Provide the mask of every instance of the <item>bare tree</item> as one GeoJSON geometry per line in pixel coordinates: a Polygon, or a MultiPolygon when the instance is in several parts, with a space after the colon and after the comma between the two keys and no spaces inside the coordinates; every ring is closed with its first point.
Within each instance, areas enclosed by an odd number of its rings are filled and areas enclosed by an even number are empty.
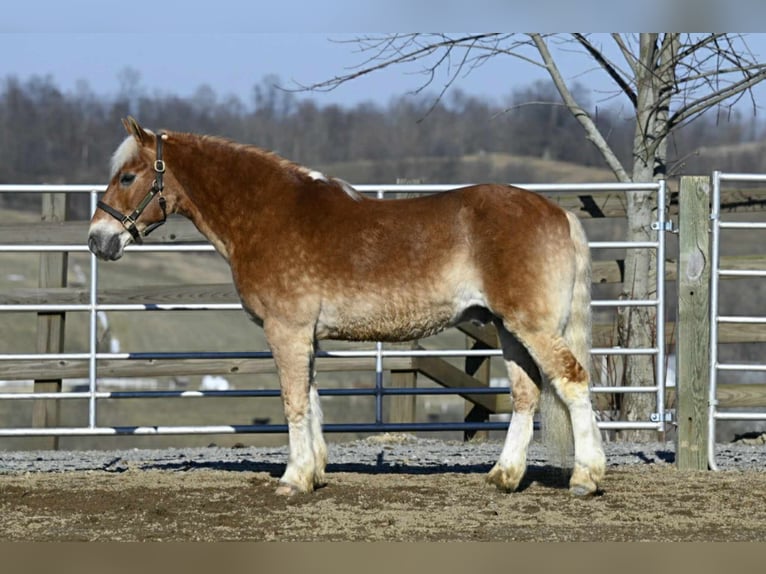
{"type": "MultiPolygon", "coordinates": [[[[313,90],[329,90],[362,76],[393,66],[417,63],[424,76],[417,92],[439,81],[437,100],[461,77],[465,76],[490,58],[511,56],[546,69],[564,104],[583,128],[586,139],[595,146],[620,182],[652,182],[667,175],[668,139],[679,128],[713,109],[726,114],[739,99],[749,97],[754,111],[756,107],[751,88],[766,78],[766,64],[757,61],[742,35],[721,33],[701,34],[658,33],[598,35],[569,34],[559,35],[491,33],[483,34],[428,34],[413,33],[366,36],[347,41],[359,48],[364,60],[350,72],[305,88],[313,90]],[[551,48],[558,45],[581,51],[592,59],[594,68],[606,74],[614,84],[613,98],[626,98],[635,116],[632,165],[624,165],[599,129],[593,117],[579,102],[568,80],[564,77],[551,48]]],[[[646,299],[655,297],[656,273],[655,254],[646,250],[627,250],[622,297],[646,299]]],[[[620,312],[618,320],[619,345],[650,348],[655,342],[655,313],[652,307],[628,307],[620,312]]],[[[627,195],[628,240],[645,241],[650,239],[654,206],[651,192],[632,192],[627,195]]],[[[651,357],[631,357],[624,365],[625,384],[636,385],[650,384],[655,379],[651,357]]],[[[632,392],[622,402],[622,416],[628,420],[645,420],[655,409],[652,397],[632,392]]],[[[624,433],[624,438],[637,439],[645,437],[645,432],[624,433]]]]}

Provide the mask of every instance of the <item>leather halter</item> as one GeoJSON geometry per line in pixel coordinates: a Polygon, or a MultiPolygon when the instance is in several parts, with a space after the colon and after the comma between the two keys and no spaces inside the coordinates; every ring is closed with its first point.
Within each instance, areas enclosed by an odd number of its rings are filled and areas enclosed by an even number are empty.
{"type": "Polygon", "coordinates": [[[154,163],[155,178],[150,189],[135,209],[128,215],[124,215],[117,210],[102,201],[97,201],[97,207],[101,209],[119,221],[131,235],[137,244],[143,243],[140,232],[136,224],[137,220],[156,195],[160,195],[158,199],[163,215],[163,219],[147,226],[143,232],[143,237],[147,236],[153,231],[166,222],[167,217],[166,208],[166,201],[162,193],[164,186],[163,177],[165,170],[165,163],[162,158],[162,141],[163,133],[158,133],[156,137],[156,159],[154,163]]]}

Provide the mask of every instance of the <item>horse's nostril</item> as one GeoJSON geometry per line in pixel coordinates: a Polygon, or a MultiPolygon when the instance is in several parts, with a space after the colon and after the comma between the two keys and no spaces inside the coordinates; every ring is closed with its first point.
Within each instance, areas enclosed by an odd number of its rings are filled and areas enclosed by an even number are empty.
{"type": "Polygon", "coordinates": [[[98,257],[105,260],[115,260],[120,258],[122,254],[122,244],[119,235],[107,235],[96,233],[92,233],[88,239],[88,245],[91,252],[98,257]]]}

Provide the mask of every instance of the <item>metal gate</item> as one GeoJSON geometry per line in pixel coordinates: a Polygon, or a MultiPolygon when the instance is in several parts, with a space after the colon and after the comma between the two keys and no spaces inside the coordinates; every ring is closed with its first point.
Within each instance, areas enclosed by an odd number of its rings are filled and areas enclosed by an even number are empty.
{"type": "MultiPolygon", "coordinates": [[[[187,399],[210,396],[271,397],[280,395],[276,389],[217,391],[149,391],[107,392],[99,389],[98,367],[100,360],[119,360],[208,357],[270,359],[269,352],[231,353],[172,353],[159,351],[151,353],[105,353],[97,350],[97,320],[99,311],[134,311],[225,310],[242,308],[237,304],[200,303],[179,305],[107,304],[99,303],[98,260],[90,254],[89,302],[80,304],[0,304],[0,312],[87,312],[89,316],[89,346],[85,353],[0,353],[0,371],[6,361],[88,360],[88,388],[84,391],[40,393],[13,392],[0,394],[0,401],[48,399],[55,400],[88,399],[88,422],[78,427],[34,428],[0,428],[0,436],[48,436],[261,433],[284,433],[288,428],[282,424],[161,426],[98,426],[97,421],[98,402],[104,399],[175,396],[187,399]]],[[[600,421],[601,429],[639,429],[664,431],[666,423],[665,406],[665,280],[666,181],[645,184],[530,184],[522,186],[533,191],[550,194],[575,192],[585,197],[592,193],[607,192],[652,191],[657,196],[657,217],[652,226],[655,239],[645,242],[607,241],[590,243],[591,249],[646,249],[655,251],[657,264],[656,298],[645,300],[592,300],[593,308],[652,307],[656,309],[656,345],[648,348],[605,347],[592,349],[592,355],[652,355],[655,361],[655,384],[627,387],[596,385],[591,389],[595,393],[648,393],[656,396],[656,412],[646,421],[600,421]]],[[[490,394],[507,393],[507,388],[489,387],[463,388],[390,388],[382,383],[387,359],[398,357],[435,356],[439,357],[500,356],[500,349],[478,350],[455,349],[425,350],[388,349],[378,342],[365,350],[320,352],[318,360],[329,357],[372,357],[376,361],[374,388],[339,388],[320,391],[323,396],[369,395],[375,398],[375,422],[326,425],[324,430],[331,432],[429,431],[450,430],[505,430],[508,422],[459,422],[387,423],[383,421],[383,397],[398,395],[490,394]]],[[[93,212],[101,186],[79,185],[75,186],[0,185],[0,193],[88,193],[93,212]]],[[[380,197],[398,193],[435,193],[459,187],[455,185],[359,185],[357,190],[380,197]]],[[[83,235],[81,244],[0,244],[0,253],[21,252],[89,252],[83,235]]],[[[147,245],[127,247],[131,251],[213,251],[212,245],[147,245]]]]}
{"type": "Polygon", "coordinates": [[[766,230],[766,223],[753,221],[722,221],[721,208],[722,184],[726,182],[766,182],[766,175],[760,174],[726,173],[715,171],[712,177],[712,206],[711,210],[712,232],[710,316],[710,383],[708,401],[708,464],[712,470],[717,470],[715,449],[716,421],[749,421],[766,420],[766,412],[748,411],[723,411],[718,408],[718,381],[720,372],[766,372],[766,363],[748,362],[723,362],[720,358],[719,334],[721,325],[727,324],[738,325],[766,325],[766,316],[742,315],[720,315],[719,310],[720,278],[766,278],[766,270],[754,268],[727,268],[721,266],[721,230],[766,230]]]}

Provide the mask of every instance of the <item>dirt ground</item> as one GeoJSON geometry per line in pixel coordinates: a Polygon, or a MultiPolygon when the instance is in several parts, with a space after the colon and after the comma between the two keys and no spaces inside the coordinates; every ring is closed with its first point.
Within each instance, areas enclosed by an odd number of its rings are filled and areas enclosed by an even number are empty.
{"type": "Polygon", "coordinates": [[[286,499],[273,495],[281,465],[254,471],[244,465],[213,469],[167,470],[83,471],[0,475],[0,541],[540,541],[766,541],[766,471],[680,472],[671,465],[648,465],[610,468],[601,495],[587,499],[573,498],[566,489],[566,476],[548,466],[531,466],[519,492],[507,495],[486,484],[484,468],[457,473],[435,469],[420,473],[373,473],[329,466],[328,485],[313,493],[286,499]]]}

